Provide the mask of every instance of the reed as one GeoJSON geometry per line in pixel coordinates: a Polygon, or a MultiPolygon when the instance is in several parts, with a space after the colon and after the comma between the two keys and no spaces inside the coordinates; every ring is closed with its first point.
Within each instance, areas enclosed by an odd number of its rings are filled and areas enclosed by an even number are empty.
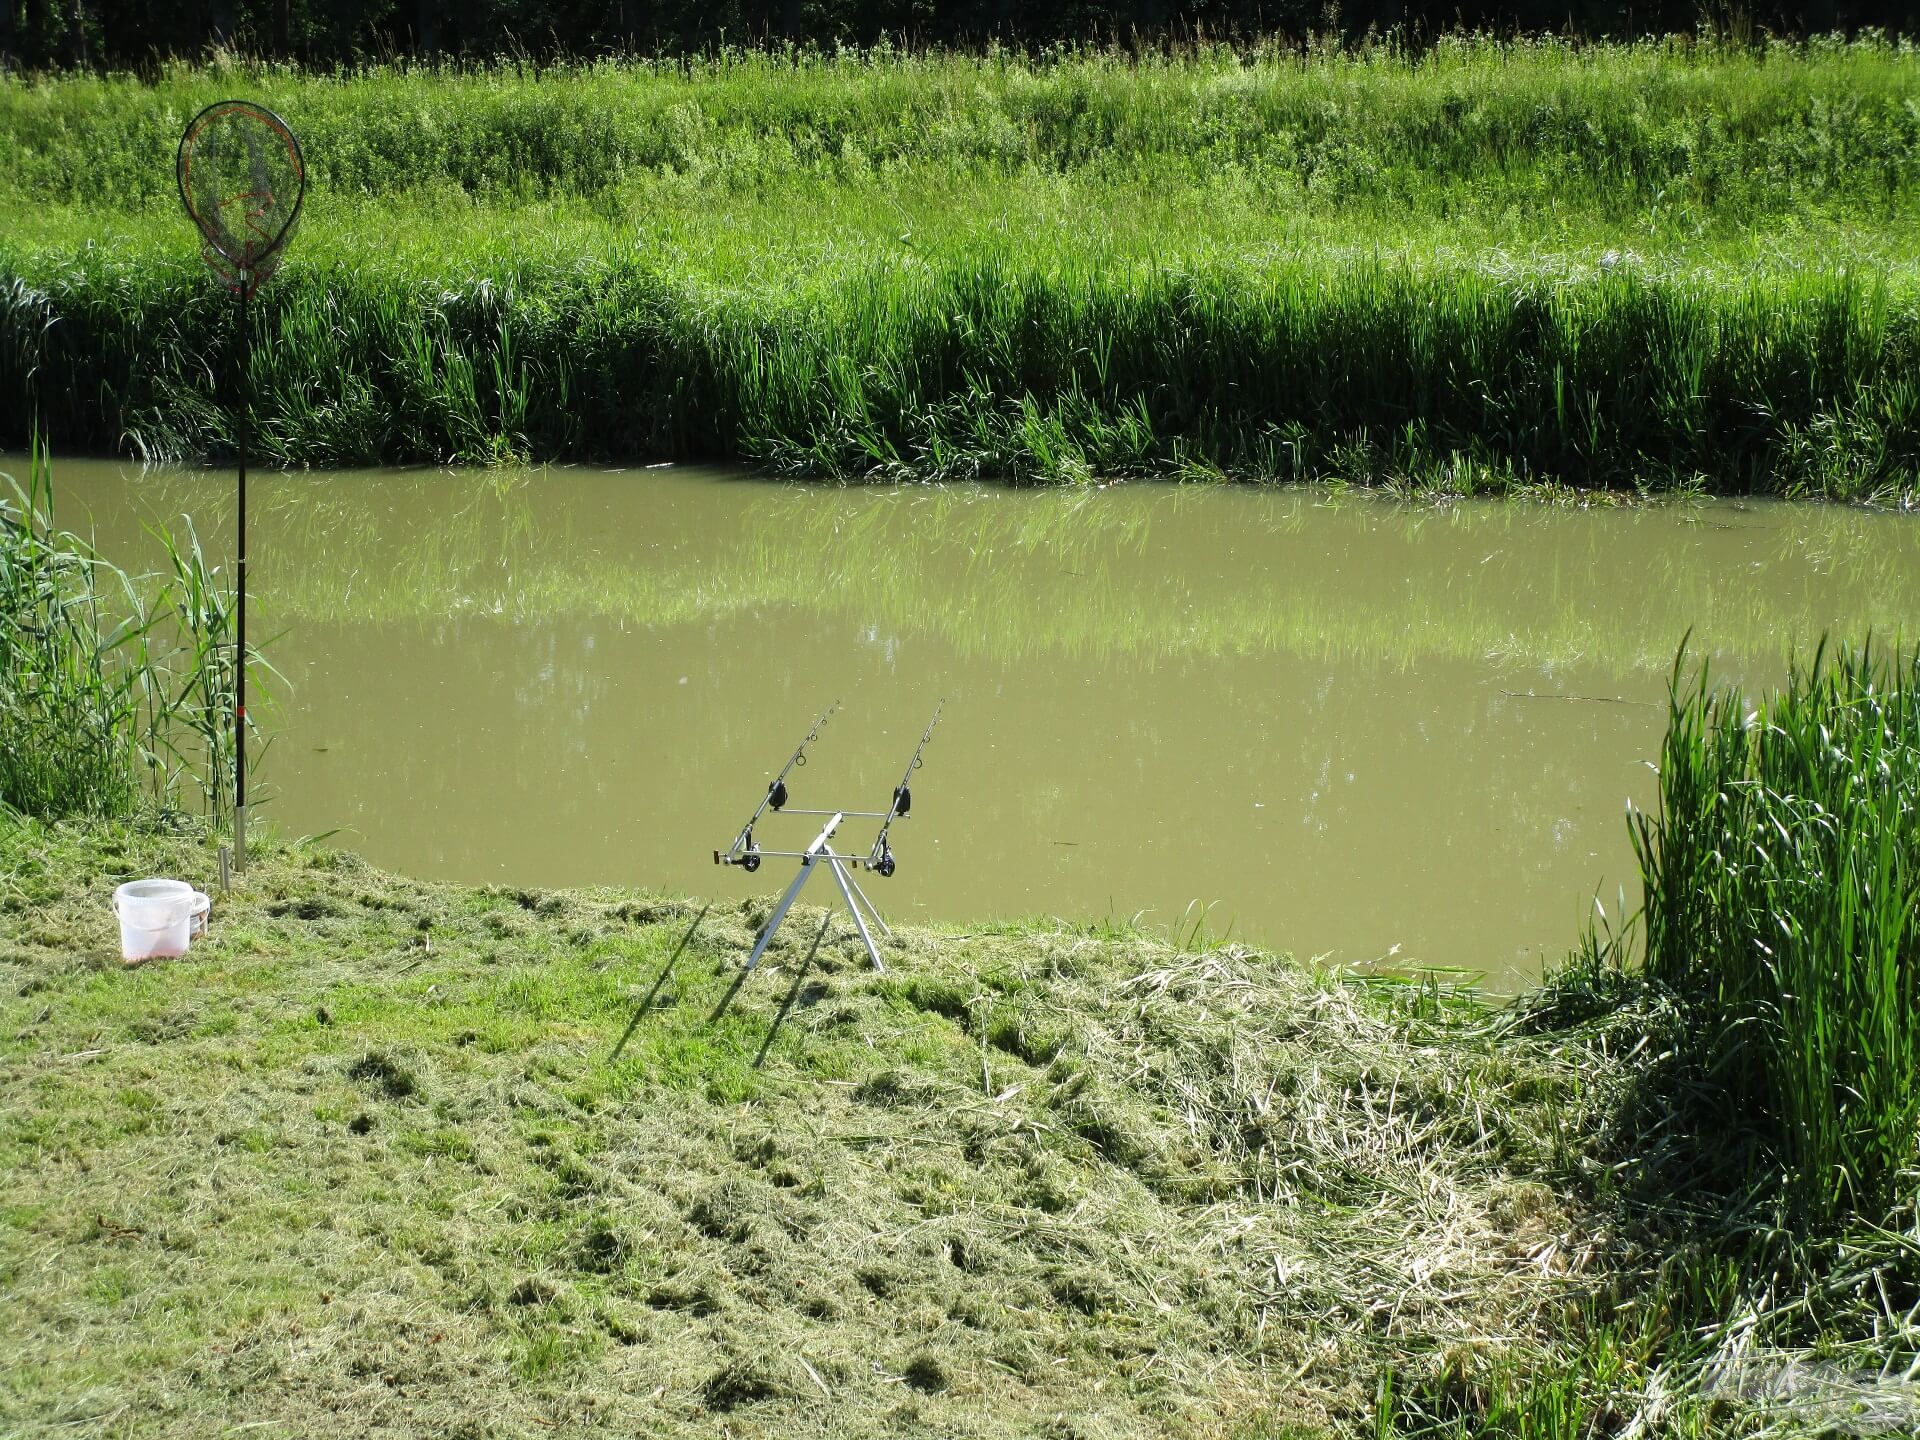
{"type": "MultiPolygon", "coordinates": [[[[835,478],[1006,478],[1042,482],[1147,474],[1324,480],[1470,493],[1555,481],[1600,486],[1911,500],[1920,470],[1920,300],[1885,279],[1846,273],[1780,273],[1747,279],[1598,271],[1572,280],[1478,265],[1366,260],[1040,265],[991,256],[912,265],[865,261],[797,285],[713,288],[631,255],[599,264],[510,261],[461,281],[373,272],[316,257],[287,275],[257,312],[252,374],[258,448],[283,465],[603,456],[747,461],[778,472],[835,478]]],[[[189,264],[126,267],[96,253],[0,291],[0,393],[23,395],[65,446],[176,456],[223,453],[231,443],[228,414],[212,378],[231,349],[231,311],[189,264]]]]}
{"type": "Polygon", "coordinates": [[[1685,1016],[1695,1099],[1705,1095],[1728,1190],[1782,1195],[1796,1224],[1816,1236],[1886,1223],[1915,1193],[1920,1107],[1920,648],[1818,650],[1777,695],[1752,705],[1737,690],[1709,688],[1704,668],[1691,686],[1675,674],[1669,726],[1661,757],[1659,809],[1634,818],[1634,840],[1645,883],[1645,948],[1647,976],[1675,996],[1685,1016]]]}
{"type": "Polygon", "coordinates": [[[162,577],[131,576],[97,553],[86,539],[56,526],[50,466],[36,441],[24,485],[9,475],[0,494],[0,806],[37,817],[123,816],[144,808],[172,811],[193,793],[210,814],[227,802],[232,770],[232,596],[219,575],[207,565],[189,521],[182,539],[160,532],[171,570],[162,577]]]}

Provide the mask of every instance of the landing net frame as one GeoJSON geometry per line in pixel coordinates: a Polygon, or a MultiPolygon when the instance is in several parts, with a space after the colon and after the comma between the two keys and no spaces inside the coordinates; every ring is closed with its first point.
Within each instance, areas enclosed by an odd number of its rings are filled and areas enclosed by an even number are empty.
{"type": "Polygon", "coordinates": [[[184,208],[203,238],[203,259],[228,288],[249,296],[275,272],[303,211],[307,182],[303,150],[291,127],[274,112],[249,100],[225,99],[204,107],[186,126],[176,154],[176,183],[184,208]],[[230,145],[241,148],[246,162],[244,179],[223,168],[230,145]],[[294,194],[290,206],[284,200],[289,183],[294,194]]]}

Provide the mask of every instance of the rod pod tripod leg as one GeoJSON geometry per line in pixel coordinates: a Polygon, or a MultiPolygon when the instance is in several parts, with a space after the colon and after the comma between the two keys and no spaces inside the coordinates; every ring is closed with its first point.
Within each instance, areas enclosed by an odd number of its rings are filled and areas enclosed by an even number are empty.
{"type": "MultiPolygon", "coordinates": [[[[748,971],[754,969],[807,882],[817,869],[824,867],[831,870],[871,960],[877,970],[884,970],[885,966],[867,925],[860,902],[864,900],[869,911],[874,907],[848,875],[846,867],[853,858],[831,851],[829,840],[845,815],[836,811],[800,857],[799,871],[776,906],[743,968],[748,971]]],[[[874,919],[885,930],[884,924],[874,910],[874,919]]]]}

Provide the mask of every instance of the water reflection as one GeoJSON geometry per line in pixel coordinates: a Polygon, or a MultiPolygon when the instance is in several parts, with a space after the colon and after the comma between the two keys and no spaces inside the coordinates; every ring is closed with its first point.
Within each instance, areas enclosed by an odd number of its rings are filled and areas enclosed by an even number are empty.
{"type": "MultiPolygon", "coordinates": [[[[337,828],[376,862],[458,879],[629,883],[727,896],[781,881],[713,869],[709,860],[814,713],[836,697],[846,702],[794,802],[869,806],[884,798],[938,695],[951,701],[900,844],[902,872],[874,896],[890,913],[960,919],[1039,913],[1177,918],[1190,901],[1213,902],[1212,927],[1351,962],[1388,953],[1513,977],[1565,949],[1592,895],[1629,874],[1622,804],[1647,797],[1665,674],[1683,632],[1736,679],[1765,684],[1824,629],[1920,632],[1920,522],[1857,510],[1730,503],[1587,511],[1500,505],[1418,509],[1321,492],[1135,486],[1097,492],[811,490],[700,472],[555,470],[530,474],[271,476],[254,492],[256,589],[291,691],[268,768],[280,824],[300,832],[337,828]]],[[[85,500],[110,554],[138,546],[140,520],[190,510],[216,554],[228,530],[229,480],[68,462],[57,475],[67,501],[85,500]]]]}

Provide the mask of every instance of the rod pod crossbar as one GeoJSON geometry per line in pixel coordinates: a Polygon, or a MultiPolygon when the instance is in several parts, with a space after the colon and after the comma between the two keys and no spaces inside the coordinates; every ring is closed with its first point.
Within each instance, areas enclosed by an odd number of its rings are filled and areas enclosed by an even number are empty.
{"type": "Polygon", "coordinates": [[[892,933],[854,877],[862,867],[887,879],[897,868],[888,837],[893,821],[907,817],[912,803],[909,786],[944,707],[944,699],[936,707],[886,811],[787,808],[789,774],[806,763],[805,752],[838,707],[837,702],[822,713],[773,781],[727,850],[712,852],[715,864],[738,865],[752,874],[765,856],[798,859],[799,871],[780,899],[755,944],[744,969],[752,970],[757,964],[808,880],[822,869],[832,875],[875,969],[886,969],[868,922],[890,939],[892,933]],[[753,830],[767,812],[828,817],[817,835],[805,849],[762,849],[755,840],[753,830]],[[835,850],[831,843],[837,829],[849,818],[875,818],[882,822],[866,855],[835,850]]]}

